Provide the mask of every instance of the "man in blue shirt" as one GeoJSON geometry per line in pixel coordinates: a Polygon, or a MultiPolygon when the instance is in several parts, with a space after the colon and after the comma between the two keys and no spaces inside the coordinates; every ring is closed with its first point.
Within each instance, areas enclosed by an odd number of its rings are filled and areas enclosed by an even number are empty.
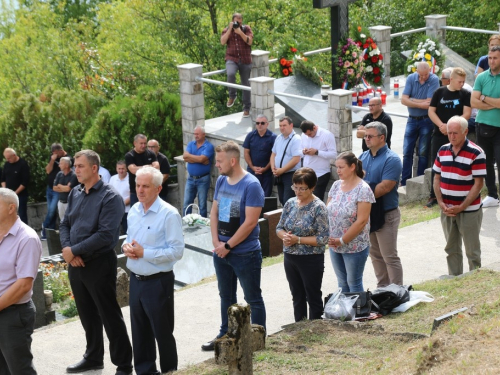
{"type": "Polygon", "coordinates": [[[408,107],[409,116],[406,127],[403,146],[403,166],[401,182],[402,186],[406,186],[406,180],[412,177],[413,157],[415,146],[418,138],[418,162],[417,175],[423,175],[425,170],[428,166],[431,140],[431,136],[433,129],[433,124],[428,115],[428,111],[431,99],[434,93],[439,86],[439,80],[437,76],[431,73],[429,65],[425,62],[419,62],[417,66],[417,71],[411,74],[407,77],[406,84],[403,93],[401,103],[408,107]]]}
{"type": "Polygon", "coordinates": [[[274,143],[277,135],[268,130],[268,120],[266,116],[261,114],[256,117],[256,129],[248,133],[243,144],[245,161],[248,163],[247,171],[255,176],[259,181],[264,191],[265,197],[272,197],[273,179],[273,174],[271,168],[270,159],[274,143]]]}
{"type": "Polygon", "coordinates": [[[187,170],[189,175],[186,181],[184,197],[183,215],[189,214],[193,211],[191,207],[187,208],[194,202],[195,197],[198,196],[198,204],[201,216],[207,217],[207,196],[210,185],[210,172],[214,154],[214,148],[212,144],[205,139],[205,131],[203,127],[197,126],[194,130],[194,140],[189,143],[183,155],[185,162],[187,162],[187,170]]]}
{"type": "Polygon", "coordinates": [[[214,350],[215,340],[225,335],[228,329],[228,308],[237,302],[236,293],[238,279],[243,290],[245,301],[250,305],[252,323],[266,327],[266,312],[260,286],[262,257],[259,235],[258,221],[264,202],[264,194],[259,182],[255,177],[244,170],[240,165],[240,154],[239,147],[233,140],[216,147],[216,166],[219,170],[220,174],[216,184],[213,203],[210,218],[210,222],[213,246],[213,258],[221,301],[221,324],[219,333],[215,339],[202,345],[202,350],[208,351],[214,350]]]}
{"type": "Polygon", "coordinates": [[[301,138],[294,133],[292,119],[286,116],[280,119],[279,124],[281,134],[277,137],[273,146],[270,162],[272,171],[275,178],[275,183],[278,187],[278,197],[283,207],[290,198],[296,196],[292,189],[292,178],[293,174],[300,166],[299,162],[302,156],[301,138]]]}
{"type": "Polygon", "coordinates": [[[128,257],[127,266],[130,270],[130,308],[135,371],[140,375],[157,373],[155,339],[158,344],[161,372],[165,373],[176,370],[178,362],[176,344],[173,334],[174,326],[174,279],[173,268],[175,263],[182,258],[184,247],[181,218],[177,210],[158,196],[162,188],[163,176],[160,171],[152,167],[143,167],[136,173],[136,187],[139,203],[133,206],[129,212],[127,237],[122,247],[124,254],[128,257]]]}
{"type": "Polygon", "coordinates": [[[365,134],[364,138],[369,149],[360,156],[365,173],[364,180],[370,185],[377,201],[372,207],[371,218],[375,216],[377,210],[379,215],[377,220],[371,221],[372,228],[370,235],[370,255],[377,280],[377,287],[382,287],[392,284],[403,285],[403,272],[401,262],[397,250],[397,240],[398,228],[400,221],[399,198],[397,190],[402,168],[401,161],[398,155],[393,151],[389,149],[386,143],[387,127],[379,122],[373,122],[365,126],[365,134]],[[375,210],[375,204],[379,206],[375,210]]]}

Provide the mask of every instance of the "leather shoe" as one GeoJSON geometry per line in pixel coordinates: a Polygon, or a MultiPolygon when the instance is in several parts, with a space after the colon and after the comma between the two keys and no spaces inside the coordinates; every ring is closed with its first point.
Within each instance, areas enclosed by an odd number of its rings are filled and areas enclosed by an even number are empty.
{"type": "Polygon", "coordinates": [[[215,345],[215,341],[219,338],[216,338],[212,340],[203,344],[201,347],[202,350],[205,351],[214,351],[215,345]]]}
{"type": "Polygon", "coordinates": [[[71,365],[66,368],[66,372],[69,373],[79,373],[91,370],[95,370],[102,369],[104,368],[104,364],[102,362],[98,362],[90,360],[89,360],[85,358],[79,362],[73,365],[71,365]]]}

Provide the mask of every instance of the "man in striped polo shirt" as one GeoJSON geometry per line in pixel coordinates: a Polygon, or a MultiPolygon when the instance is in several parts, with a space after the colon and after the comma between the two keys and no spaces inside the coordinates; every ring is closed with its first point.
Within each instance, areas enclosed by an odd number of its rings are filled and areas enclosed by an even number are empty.
{"type": "Polygon", "coordinates": [[[439,149],[433,168],[435,175],[433,185],[438,203],[441,208],[441,221],[445,237],[447,242],[445,248],[447,255],[448,270],[450,275],[459,275],[463,273],[462,239],[469,264],[469,271],[481,267],[481,249],[479,237],[483,214],[481,208],[481,201],[480,192],[484,184],[484,178],[486,174],[486,159],[483,150],[478,146],[467,139],[468,123],[463,117],[454,116],[447,123],[447,131],[450,142],[439,149]]]}

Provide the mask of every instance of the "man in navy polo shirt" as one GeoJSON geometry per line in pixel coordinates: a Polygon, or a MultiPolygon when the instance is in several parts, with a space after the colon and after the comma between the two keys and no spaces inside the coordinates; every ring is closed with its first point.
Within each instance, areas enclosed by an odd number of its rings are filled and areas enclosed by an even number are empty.
{"type": "Polygon", "coordinates": [[[194,130],[194,140],[189,143],[183,155],[185,162],[187,162],[187,170],[189,175],[186,181],[184,197],[184,203],[182,215],[190,214],[193,209],[188,206],[193,203],[196,196],[198,196],[198,204],[201,216],[207,217],[207,196],[210,185],[210,172],[214,154],[214,148],[212,144],[205,139],[205,131],[203,127],[197,126],[194,130]]]}
{"type": "Polygon", "coordinates": [[[428,166],[431,140],[431,136],[433,129],[433,124],[428,115],[428,111],[431,99],[434,93],[439,86],[439,80],[437,76],[431,73],[429,65],[425,62],[420,62],[417,66],[417,71],[409,75],[406,80],[406,85],[402,97],[401,103],[408,107],[409,116],[405,132],[403,147],[403,165],[401,182],[402,186],[406,186],[406,180],[412,177],[413,157],[415,146],[418,138],[419,145],[418,148],[418,164],[417,175],[423,175],[425,170],[428,166]]]}
{"type": "Polygon", "coordinates": [[[267,129],[269,124],[267,117],[263,114],[259,114],[256,119],[256,129],[248,133],[243,144],[245,161],[248,163],[247,171],[255,176],[259,181],[264,191],[265,197],[271,197],[273,185],[273,174],[271,168],[270,159],[274,143],[277,135],[267,129]]]}

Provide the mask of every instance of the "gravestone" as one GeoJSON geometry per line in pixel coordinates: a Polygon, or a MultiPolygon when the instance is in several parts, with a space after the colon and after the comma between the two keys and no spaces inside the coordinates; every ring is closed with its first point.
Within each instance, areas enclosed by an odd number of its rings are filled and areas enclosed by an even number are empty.
{"type": "Polygon", "coordinates": [[[227,374],[231,375],[240,374],[249,375],[253,374],[253,369],[252,356],[254,351],[260,350],[265,347],[265,330],[263,326],[254,324],[250,325],[250,316],[251,310],[249,305],[234,304],[228,308],[228,329],[227,334],[215,341],[215,360],[217,364],[228,365],[229,370],[227,374]]]}
{"type": "Polygon", "coordinates": [[[276,232],[276,228],[278,224],[281,217],[282,209],[271,211],[264,214],[264,218],[268,220],[269,234],[269,256],[275,256],[280,255],[283,251],[283,243],[281,239],[277,236],[276,232]]]}
{"type": "Polygon", "coordinates": [[[124,269],[118,266],[117,271],[116,291],[117,301],[120,307],[124,307],[129,305],[129,277],[124,269]]]}

